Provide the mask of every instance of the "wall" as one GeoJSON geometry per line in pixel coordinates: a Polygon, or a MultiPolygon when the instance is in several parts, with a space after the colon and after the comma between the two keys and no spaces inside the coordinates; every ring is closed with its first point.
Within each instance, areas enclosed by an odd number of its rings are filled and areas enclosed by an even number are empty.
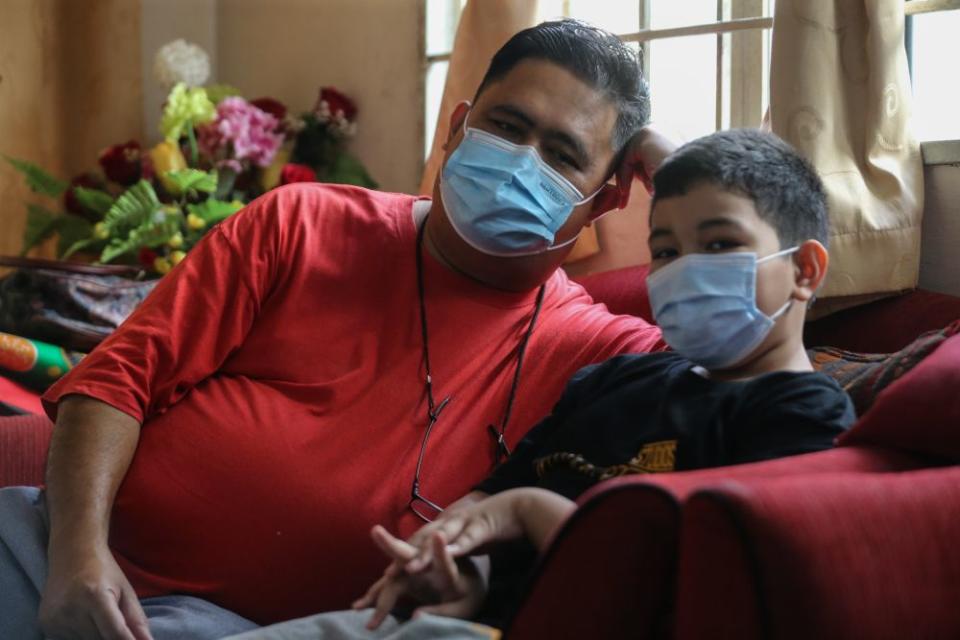
{"type": "MultiPolygon", "coordinates": [[[[139,56],[139,3],[132,0],[4,0],[0,20],[0,153],[33,162],[66,179],[84,170],[94,168],[98,152],[109,144],[139,137],[142,128],[139,56]]],[[[21,176],[5,163],[0,164],[0,254],[19,253],[25,217],[24,200],[40,202],[24,185],[21,176]]]]}
{"type": "Polygon", "coordinates": [[[422,109],[419,58],[420,21],[419,0],[219,0],[217,8],[218,80],[234,85],[251,98],[267,94],[279,99],[296,111],[313,108],[320,85],[333,85],[355,98],[360,110],[357,136],[351,146],[384,190],[415,193],[422,168],[422,134],[418,126],[422,109]]]}

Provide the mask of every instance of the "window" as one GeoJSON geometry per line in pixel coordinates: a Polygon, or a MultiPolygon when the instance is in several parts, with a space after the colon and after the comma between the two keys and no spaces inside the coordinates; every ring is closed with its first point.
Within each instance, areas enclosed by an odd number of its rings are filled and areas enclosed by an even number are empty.
{"type": "MultiPolygon", "coordinates": [[[[681,139],[692,139],[721,128],[759,125],[766,105],[772,0],[605,0],[539,0],[538,19],[545,20],[560,17],[577,17],[615,33],[632,46],[642,50],[645,74],[657,93],[652,105],[652,120],[665,131],[681,139]]],[[[457,23],[466,0],[426,0],[425,153],[429,153],[457,23]]]]}
{"type": "Polygon", "coordinates": [[[922,141],[960,140],[960,78],[956,70],[957,60],[960,60],[960,0],[949,2],[908,3],[908,14],[915,10],[909,4],[933,6],[935,12],[918,13],[907,16],[906,33],[906,44],[909,57],[913,96],[913,126],[917,138],[922,141]],[[940,8],[953,10],[935,11],[940,8]]]}
{"type": "MultiPolygon", "coordinates": [[[[769,100],[768,76],[774,0],[539,0],[539,18],[543,20],[564,16],[580,18],[618,34],[623,40],[643,51],[644,72],[656,95],[652,103],[652,121],[678,140],[687,140],[727,127],[759,126],[769,100]]],[[[960,139],[960,83],[953,68],[960,56],[960,0],[906,0],[907,41],[914,93],[914,126],[920,140],[960,139]]],[[[425,154],[429,154],[457,23],[466,0],[426,0],[425,121],[425,154]]]]}

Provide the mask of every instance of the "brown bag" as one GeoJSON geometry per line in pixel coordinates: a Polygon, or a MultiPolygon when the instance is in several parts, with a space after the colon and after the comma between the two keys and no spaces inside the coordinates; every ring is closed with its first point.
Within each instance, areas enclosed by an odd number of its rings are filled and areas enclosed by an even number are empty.
{"type": "Polygon", "coordinates": [[[143,280],[144,272],[135,266],[95,265],[40,259],[0,256],[0,266],[14,267],[15,271],[0,279],[0,331],[51,343],[70,350],[88,352],[117,328],[154,287],[157,280],[143,280]]]}

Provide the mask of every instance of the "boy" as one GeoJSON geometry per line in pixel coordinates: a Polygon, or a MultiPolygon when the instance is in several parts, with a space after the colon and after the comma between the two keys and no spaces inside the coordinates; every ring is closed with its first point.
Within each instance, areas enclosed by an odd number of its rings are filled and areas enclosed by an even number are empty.
{"type": "Polygon", "coordinates": [[[754,129],[719,132],[685,145],[667,159],[655,175],[649,241],[652,259],[648,285],[653,314],[673,352],[623,356],[583,369],[574,376],[551,415],[530,431],[511,457],[476,488],[492,497],[447,512],[412,538],[409,546],[377,527],[374,538],[396,564],[355,606],[378,605],[370,626],[376,626],[400,595],[417,586],[408,575],[432,570],[418,581],[432,580],[432,592],[447,591],[448,604],[423,608],[427,611],[471,615],[478,597],[449,559],[464,556],[484,544],[525,537],[540,551],[575,507],[574,500],[595,483],[623,474],[665,472],[745,463],[826,449],[856,419],[850,399],[830,377],[814,372],[801,340],[805,313],[827,271],[828,218],[822,184],[812,167],[782,140],[754,129]],[[406,564],[407,577],[395,570],[406,564]]]}

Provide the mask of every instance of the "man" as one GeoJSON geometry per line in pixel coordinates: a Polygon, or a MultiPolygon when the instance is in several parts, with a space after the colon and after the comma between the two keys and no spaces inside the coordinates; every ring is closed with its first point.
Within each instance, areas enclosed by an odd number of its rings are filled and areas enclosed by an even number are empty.
{"type": "Polygon", "coordinates": [[[117,332],[44,396],[49,414],[57,420],[44,495],[21,489],[0,491],[0,538],[11,551],[0,557],[0,635],[38,638],[37,612],[44,635],[54,638],[213,638],[321,610],[345,608],[383,568],[367,532],[377,522],[406,535],[470,490],[554,403],[569,376],[582,366],[621,353],[662,349],[659,331],[638,319],[609,315],[558,270],[583,226],[622,202],[635,164],[645,174],[669,151],[654,134],[640,132],[649,115],[648,97],[636,56],[613,36],[572,20],[521,31],[496,55],[473,104],[463,103],[453,113],[444,169],[431,201],[349,187],[299,184],[271,192],[213,230],[117,332]],[[620,189],[605,184],[617,172],[620,189]]]}

